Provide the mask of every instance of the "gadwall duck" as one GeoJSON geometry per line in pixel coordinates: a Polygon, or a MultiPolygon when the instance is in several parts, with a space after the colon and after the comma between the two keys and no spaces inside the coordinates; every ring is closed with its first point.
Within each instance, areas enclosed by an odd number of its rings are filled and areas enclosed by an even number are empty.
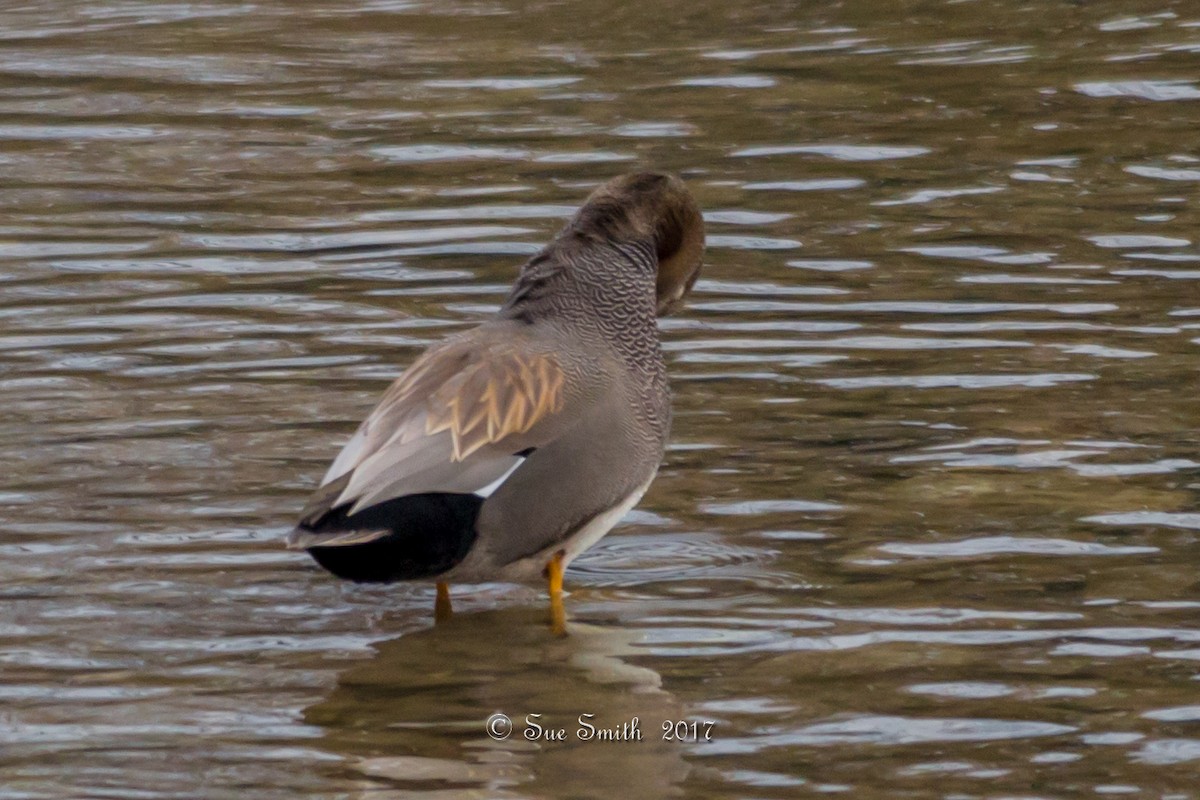
{"type": "Polygon", "coordinates": [[[561,616],[562,573],[569,562],[610,530],[644,495],[660,464],[671,420],[669,388],[655,318],[677,309],[699,275],[704,247],[703,219],[683,181],[663,173],[621,175],[598,188],[553,240],[525,264],[501,309],[482,325],[431,346],[390,387],[329,468],[287,540],[289,548],[306,550],[320,565],[341,578],[362,582],[429,580],[438,583],[437,615],[449,613],[449,583],[548,581],[553,613],[561,616]]]}

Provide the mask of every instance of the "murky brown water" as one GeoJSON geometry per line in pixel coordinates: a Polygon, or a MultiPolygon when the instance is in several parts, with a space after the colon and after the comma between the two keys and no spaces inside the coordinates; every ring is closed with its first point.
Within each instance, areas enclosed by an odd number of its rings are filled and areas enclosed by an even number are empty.
{"type": "Polygon", "coordinates": [[[0,25],[0,779],[3,798],[596,797],[987,797],[1200,797],[1200,503],[1200,219],[1194,201],[1200,178],[1200,8],[1189,2],[581,2],[41,2],[6,7],[0,25]],[[552,638],[537,594],[495,585],[459,593],[457,619],[433,628],[429,588],[342,586],[281,545],[282,535],[337,448],[388,381],[426,343],[476,320],[499,301],[515,270],[598,180],[643,165],[684,173],[710,214],[710,258],[691,310],[665,324],[678,402],[673,448],[643,505],[568,574],[571,636],[552,638]],[[495,710],[569,727],[581,712],[612,725],[638,716],[647,742],[491,742],[482,724],[495,710]],[[659,742],[663,720],[714,720],[712,742],[659,742]]]}

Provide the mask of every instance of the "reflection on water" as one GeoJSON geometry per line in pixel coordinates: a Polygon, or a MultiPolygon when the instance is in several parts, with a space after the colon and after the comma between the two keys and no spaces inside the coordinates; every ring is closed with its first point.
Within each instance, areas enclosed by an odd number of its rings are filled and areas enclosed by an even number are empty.
{"type": "Polygon", "coordinates": [[[455,617],[450,623],[379,644],[372,658],[343,672],[330,696],[305,711],[305,721],[327,731],[321,747],[346,756],[337,769],[350,786],[368,796],[389,787],[411,790],[437,783],[457,788],[445,796],[472,797],[482,788],[491,796],[504,796],[507,789],[539,796],[610,797],[619,785],[633,797],[663,797],[690,772],[678,742],[664,741],[660,722],[682,720],[680,702],[661,688],[661,677],[654,670],[626,662],[643,635],[635,627],[571,624],[568,637],[552,636],[541,616],[524,608],[455,617]],[[479,715],[480,708],[508,714],[513,726],[496,728],[499,739],[486,734],[479,715]],[[599,730],[612,731],[612,739],[600,739],[599,730]]]}
{"type": "Polygon", "coordinates": [[[1199,749],[1197,587],[1200,308],[1195,123],[1200,16],[1185,3],[952,2],[780,4],[370,0],[340,3],[41,1],[6,10],[0,44],[0,483],[0,777],[5,797],[652,796],[1194,796],[1199,749]],[[710,256],[690,310],[663,323],[676,394],[675,434],[660,476],[638,510],[568,573],[570,637],[552,638],[534,592],[493,585],[458,591],[452,624],[432,627],[429,587],[343,587],[279,541],[332,454],[389,380],[427,343],[474,322],[498,304],[519,263],[548,237],[594,184],[622,170],[651,166],[684,173],[708,213],[710,256]],[[640,719],[649,737],[663,719],[713,720],[713,742],[492,742],[482,724],[494,712],[640,719]]]}

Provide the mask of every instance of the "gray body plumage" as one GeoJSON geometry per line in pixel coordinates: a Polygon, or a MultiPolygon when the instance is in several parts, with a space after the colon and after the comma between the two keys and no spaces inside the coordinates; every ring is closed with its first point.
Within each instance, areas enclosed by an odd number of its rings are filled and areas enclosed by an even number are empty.
{"type": "Polygon", "coordinates": [[[655,317],[654,286],[657,263],[649,245],[617,247],[602,242],[558,240],[528,263],[494,324],[485,324],[479,331],[499,334],[507,322],[527,326],[526,333],[555,345],[569,383],[587,390],[590,409],[557,439],[533,452],[513,475],[482,504],[477,525],[480,540],[464,562],[448,574],[446,579],[467,582],[489,579],[529,581],[539,578],[547,553],[566,547],[565,563],[578,554],[570,540],[590,522],[645,491],[660,463],[670,426],[670,395],[655,317]],[[533,284],[544,285],[543,291],[527,291],[533,284]]]}
{"type": "Polygon", "coordinates": [[[431,347],[393,384],[331,466],[288,539],[289,547],[306,549],[332,572],[357,580],[433,578],[442,581],[536,580],[551,557],[563,566],[611,528],[646,490],[660,463],[671,421],[669,389],[655,318],[677,307],[698,275],[703,247],[703,224],[697,207],[680,180],[645,172],[616,178],[598,189],[555,239],[524,265],[505,303],[491,320],[431,347]],[[396,559],[395,570],[377,561],[396,559]]]}

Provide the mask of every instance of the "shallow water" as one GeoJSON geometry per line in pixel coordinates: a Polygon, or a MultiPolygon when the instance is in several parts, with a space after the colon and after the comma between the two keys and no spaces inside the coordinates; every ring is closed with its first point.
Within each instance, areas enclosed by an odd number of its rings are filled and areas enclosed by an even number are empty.
{"type": "Polygon", "coordinates": [[[330,797],[801,797],[1196,797],[1200,753],[1199,628],[1200,256],[1197,221],[1200,12],[1186,2],[671,3],[393,2],[42,2],[4,10],[0,33],[0,633],[0,784],[5,798],[330,797]],[[597,181],[642,166],[681,172],[709,214],[709,257],[693,303],[664,326],[677,400],[673,442],[658,480],[635,513],[568,572],[570,636],[550,636],[543,598],[513,586],[458,587],[456,619],[434,628],[430,588],[340,586],[280,540],[337,448],[389,381],[427,343],[478,320],[499,302],[520,261],[546,239],[597,181]],[[588,712],[603,726],[639,718],[645,742],[575,742],[575,718],[588,712]],[[713,721],[711,741],[661,742],[667,720],[713,721]],[[519,737],[527,713],[570,732],[567,743],[530,743],[519,737]],[[499,710],[518,720],[516,737],[489,740],[483,720],[499,710]]]}

